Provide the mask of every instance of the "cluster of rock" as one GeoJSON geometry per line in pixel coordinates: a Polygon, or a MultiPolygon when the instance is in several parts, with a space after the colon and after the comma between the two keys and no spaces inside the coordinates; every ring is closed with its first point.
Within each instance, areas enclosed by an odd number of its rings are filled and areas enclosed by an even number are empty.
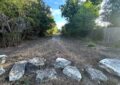
{"type": "Polygon", "coordinates": [[[80,71],[76,68],[78,67],[72,66],[71,65],[71,61],[67,60],[63,58],[57,58],[54,65],[55,68],[59,68],[63,69],[63,73],[67,76],[73,79],[75,79],[79,81],[83,78],[82,77],[80,71]]]}
{"type": "MultiPolygon", "coordinates": [[[[72,66],[71,64],[72,62],[66,59],[62,58],[57,58],[55,62],[54,63],[54,68],[51,68],[41,69],[39,67],[46,65],[45,64],[46,59],[42,58],[38,58],[38,57],[32,59],[20,61],[19,62],[15,62],[15,63],[12,68],[9,74],[9,81],[14,81],[18,80],[23,77],[23,76],[25,73],[26,69],[28,66],[28,64],[30,64],[35,67],[38,67],[39,69],[38,69],[35,71],[36,75],[36,81],[38,82],[42,82],[44,80],[58,79],[57,78],[58,74],[56,70],[57,69],[62,69],[62,73],[69,78],[74,79],[78,81],[81,81],[82,77],[82,75],[80,71],[81,70],[76,67],[77,66],[72,66]]],[[[104,59],[99,62],[99,66],[107,71],[112,74],[116,75],[120,77],[120,60],[118,59],[104,59]]],[[[90,76],[88,77],[92,80],[99,81],[107,81],[108,79],[108,77],[101,71],[90,66],[86,66],[85,68],[85,72],[90,76]]],[[[5,63],[6,59],[7,56],[5,55],[0,55],[0,59],[1,59],[0,63],[2,64],[5,63]]],[[[0,70],[0,75],[4,74],[5,72],[5,70],[1,65],[0,70]]],[[[29,71],[31,69],[30,67],[29,71]]]]}
{"type": "MultiPolygon", "coordinates": [[[[30,72],[32,69],[33,68],[43,66],[45,65],[45,61],[47,61],[43,58],[36,58],[38,57],[32,59],[20,61],[15,63],[12,68],[9,74],[9,81],[15,81],[20,79],[21,78],[22,78],[25,73],[25,68],[28,68],[28,65],[31,65],[33,67],[29,67],[30,72]]],[[[38,73],[38,72],[39,71],[35,72],[38,73]]],[[[34,70],[33,69],[33,71],[34,71],[34,70]]]]}

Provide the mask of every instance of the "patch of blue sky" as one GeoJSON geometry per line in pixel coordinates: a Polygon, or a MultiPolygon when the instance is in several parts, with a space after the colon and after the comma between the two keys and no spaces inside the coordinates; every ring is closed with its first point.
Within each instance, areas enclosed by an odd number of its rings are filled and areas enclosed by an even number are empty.
{"type": "Polygon", "coordinates": [[[65,3],[65,0],[44,0],[45,3],[51,7],[51,11],[55,21],[59,29],[61,29],[61,28],[66,22],[65,17],[64,19],[61,15],[61,12],[59,8],[61,8],[59,7],[65,3]]]}

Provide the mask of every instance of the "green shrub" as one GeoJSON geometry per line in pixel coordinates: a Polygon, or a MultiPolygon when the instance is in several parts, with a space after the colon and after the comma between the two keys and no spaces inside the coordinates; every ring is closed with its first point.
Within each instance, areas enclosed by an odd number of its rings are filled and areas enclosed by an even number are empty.
{"type": "Polygon", "coordinates": [[[96,44],[92,42],[89,42],[88,45],[88,47],[96,47],[96,44]]]}

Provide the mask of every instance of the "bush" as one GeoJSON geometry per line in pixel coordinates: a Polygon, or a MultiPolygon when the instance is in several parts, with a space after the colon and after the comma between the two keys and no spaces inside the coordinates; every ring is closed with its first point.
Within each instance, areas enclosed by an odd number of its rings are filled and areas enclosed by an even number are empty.
{"type": "Polygon", "coordinates": [[[88,47],[96,47],[96,44],[92,42],[89,42],[88,45],[88,47]]]}

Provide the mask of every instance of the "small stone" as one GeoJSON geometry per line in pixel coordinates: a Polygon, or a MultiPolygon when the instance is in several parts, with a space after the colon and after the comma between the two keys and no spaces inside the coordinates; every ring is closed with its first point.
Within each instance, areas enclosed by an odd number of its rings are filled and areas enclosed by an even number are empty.
{"type": "Polygon", "coordinates": [[[4,67],[0,67],[0,75],[4,74],[5,73],[5,69],[2,68],[4,67]]]}
{"type": "Polygon", "coordinates": [[[55,63],[54,66],[56,68],[65,68],[65,67],[70,65],[71,63],[72,62],[63,58],[57,58],[55,63]]]}
{"type": "Polygon", "coordinates": [[[7,55],[0,55],[0,64],[4,64],[6,61],[6,59],[7,55]]]}
{"type": "Polygon", "coordinates": [[[108,59],[104,59],[99,62],[100,63],[100,67],[104,68],[104,69],[110,73],[120,77],[120,60],[118,59],[112,59],[106,58],[108,59]]]}
{"type": "Polygon", "coordinates": [[[67,76],[73,79],[80,81],[82,78],[80,71],[76,68],[78,67],[72,66],[68,66],[63,69],[63,73],[67,76]]]}
{"type": "Polygon", "coordinates": [[[37,73],[36,80],[41,82],[43,80],[56,79],[57,77],[57,71],[56,73],[55,69],[47,69],[43,70],[39,70],[35,73],[37,73]]]}
{"type": "Polygon", "coordinates": [[[87,69],[86,67],[86,72],[87,72],[92,80],[103,81],[107,81],[108,79],[106,75],[102,72],[99,70],[89,67],[87,69]]]}
{"type": "Polygon", "coordinates": [[[9,74],[9,81],[14,81],[18,80],[23,76],[25,72],[25,68],[27,61],[18,61],[20,62],[16,62],[12,68],[9,74]]]}
{"type": "Polygon", "coordinates": [[[46,61],[44,58],[40,58],[36,57],[36,58],[31,59],[27,62],[30,63],[36,66],[44,66],[45,65],[45,61],[46,61]]]}

